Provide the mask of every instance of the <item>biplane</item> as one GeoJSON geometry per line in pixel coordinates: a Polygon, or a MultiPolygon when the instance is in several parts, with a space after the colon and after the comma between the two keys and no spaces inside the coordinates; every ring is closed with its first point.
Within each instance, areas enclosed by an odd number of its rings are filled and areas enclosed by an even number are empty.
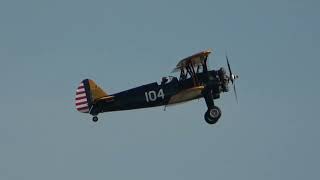
{"type": "Polygon", "coordinates": [[[235,80],[239,77],[232,73],[227,54],[226,56],[227,66],[228,64],[229,75],[227,75],[226,70],[222,67],[218,70],[208,70],[208,57],[211,52],[210,50],[206,50],[183,59],[177,64],[173,71],[180,73],[179,78],[172,76],[162,78],[161,83],[154,82],[113,94],[108,94],[92,80],[86,79],[81,82],[76,91],[75,105],[77,110],[83,113],[88,113],[93,116],[92,120],[97,123],[98,119],[98,114],[106,112],[128,110],[161,106],[167,106],[185,102],[204,97],[207,108],[207,110],[204,115],[205,121],[210,124],[214,124],[218,121],[222,114],[220,108],[215,105],[214,100],[220,98],[220,94],[224,92],[228,92],[230,82],[233,86],[235,95],[237,101],[237,95],[235,85],[235,80]]]}

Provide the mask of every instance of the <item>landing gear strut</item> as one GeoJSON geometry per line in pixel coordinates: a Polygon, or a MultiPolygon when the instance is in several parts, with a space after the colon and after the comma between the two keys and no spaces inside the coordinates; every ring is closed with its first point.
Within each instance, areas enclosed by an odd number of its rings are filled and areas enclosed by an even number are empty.
{"type": "Polygon", "coordinates": [[[100,111],[99,106],[95,105],[92,105],[90,109],[89,113],[93,116],[92,119],[93,122],[97,122],[98,120],[97,114],[98,115],[100,111]]]}
{"type": "Polygon", "coordinates": [[[98,117],[97,116],[93,116],[92,120],[93,122],[97,122],[98,121],[98,117]]]}
{"type": "Polygon", "coordinates": [[[221,116],[221,110],[216,106],[212,106],[214,107],[209,108],[206,112],[204,116],[205,119],[208,124],[214,124],[218,121],[221,116]]]}

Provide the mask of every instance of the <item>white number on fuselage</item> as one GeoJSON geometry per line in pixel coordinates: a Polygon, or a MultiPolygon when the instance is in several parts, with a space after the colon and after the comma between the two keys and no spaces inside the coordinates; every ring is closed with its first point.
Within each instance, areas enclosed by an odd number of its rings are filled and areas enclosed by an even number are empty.
{"type": "Polygon", "coordinates": [[[164,98],[164,94],[163,89],[160,89],[158,92],[157,94],[157,92],[152,90],[153,91],[145,92],[146,101],[148,102],[152,102],[155,101],[159,98],[165,99],[164,98]]]}

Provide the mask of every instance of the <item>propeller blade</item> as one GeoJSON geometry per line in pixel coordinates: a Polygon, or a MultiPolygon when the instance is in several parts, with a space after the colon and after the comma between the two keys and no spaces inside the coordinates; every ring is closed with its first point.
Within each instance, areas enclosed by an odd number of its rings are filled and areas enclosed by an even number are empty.
{"type": "Polygon", "coordinates": [[[235,80],[238,79],[238,76],[233,74],[230,66],[229,60],[226,52],[226,59],[229,71],[229,77],[233,86],[233,88],[235,96],[236,101],[238,104],[237,90],[236,92],[235,80]]]}
{"type": "Polygon", "coordinates": [[[231,69],[228,58],[227,54],[226,57],[228,68],[230,73],[232,74],[231,69]]]}
{"type": "Polygon", "coordinates": [[[233,86],[234,90],[235,98],[238,105],[238,101],[236,88],[235,84],[235,82],[233,86]]]}
{"type": "Polygon", "coordinates": [[[228,58],[227,53],[226,55],[226,59],[228,67],[230,80],[231,80],[232,84],[234,83],[234,79],[232,75],[233,75],[231,69],[228,58]]]}

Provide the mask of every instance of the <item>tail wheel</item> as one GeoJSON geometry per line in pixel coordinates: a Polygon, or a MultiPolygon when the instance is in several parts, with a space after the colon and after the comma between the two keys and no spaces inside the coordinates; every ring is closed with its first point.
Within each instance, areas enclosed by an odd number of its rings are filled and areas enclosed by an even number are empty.
{"type": "Polygon", "coordinates": [[[220,109],[218,107],[214,106],[213,107],[207,110],[207,112],[206,112],[204,117],[207,123],[210,124],[214,124],[218,121],[221,116],[221,114],[222,114],[220,109]]]}
{"type": "Polygon", "coordinates": [[[93,116],[92,120],[93,122],[97,122],[98,121],[98,117],[97,116],[93,116]]]}

